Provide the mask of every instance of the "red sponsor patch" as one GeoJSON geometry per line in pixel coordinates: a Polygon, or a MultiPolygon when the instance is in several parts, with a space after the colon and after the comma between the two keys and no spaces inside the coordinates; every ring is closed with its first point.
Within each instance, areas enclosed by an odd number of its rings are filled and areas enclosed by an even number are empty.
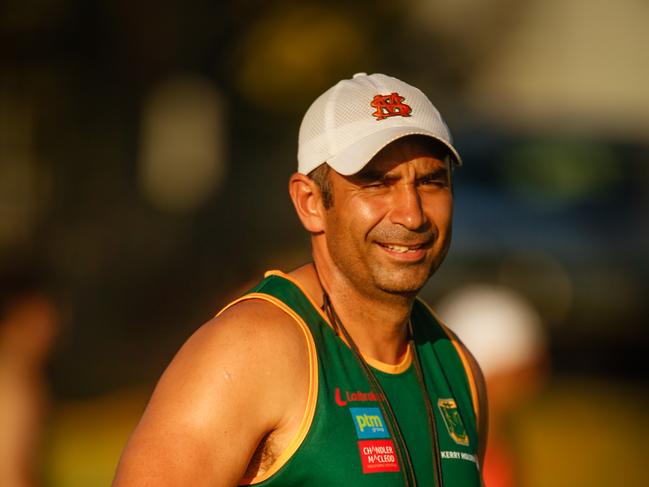
{"type": "Polygon", "coordinates": [[[383,400],[383,397],[378,395],[371,391],[370,392],[354,391],[355,392],[345,391],[344,396],[339,387],[335,387],[335,401],[337,405],[342,407],[347,405],[348,402],[375,402],[379,400],[383,400]]]}
{"type": "Polygon", "coordinates": [[[400,470],[393,442],[389,439],[382,440],[364,440],[358,441],[359,450],[361,457],[363,472],[365,474],[383,472],[397,472],[400,470]]]}

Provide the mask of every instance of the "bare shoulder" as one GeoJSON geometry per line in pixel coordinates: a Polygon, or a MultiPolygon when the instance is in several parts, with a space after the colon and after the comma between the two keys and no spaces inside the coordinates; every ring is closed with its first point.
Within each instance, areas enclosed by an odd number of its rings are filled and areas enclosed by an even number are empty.
{"type": "Polygon", "coordinates": [[[299,412],[290,398],[305,396],[308,385],[308,352],[304,336],[292,317],[272,304],[261,300],[250,300],[237,303],[199,328],[182,347],[162,376],[140,422],[132,436],[120,462],[115,485],[197,485],[233,485],[238,483],[262,439],[277,430],[290,427],[299,412]]]}
{"type": "Polygon", "coordinates": [[[178,355],[184,354],[184,348],[192,349],[196,347],[208,351],[219,350],[219,358],[209,352],[209,359],[219,361],[227,354],[231,360],[244,359],[249,364],[263,361],[276,362],[278,366],[287,365],[287,361],[295,357],[291,352],[304,351],[304,337],[293,317],[278,307],[264,300],[250,299],[235,304],[202,326],[187,342],[178,355]],[[277,352],[288,352],[289,356],[283,356],[277,352]]]}

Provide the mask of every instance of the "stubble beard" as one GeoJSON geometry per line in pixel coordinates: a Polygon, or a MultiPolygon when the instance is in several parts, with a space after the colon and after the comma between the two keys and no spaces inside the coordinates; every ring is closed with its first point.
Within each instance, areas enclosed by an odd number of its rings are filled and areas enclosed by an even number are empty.
{"type": "Polygon", "coordinates": [[[376,287],[387,294],[409,298],[414,297],[423,287],[434,272],[432,266],[427,269],[401,269],[393,270],[377,266],[371,269],[372,278],[376,287]]]}
{"type": "Polygon", "coordinates": [[[437,270],[441,264],[447,252],[448,246],[438,255],[429,262],[388,266],[377,264],[370,267],[370,271],[374,285],[384,293],[395,296],[400,296],[406,298],[414,298],[426,284],[430,278],[437,270]]]}
{"type": "Polygon", "coordinates": [[[373,255],[373,251],[381,251],[377,249],[370,251],[361,245],[357,245],[356,252],[352,252],[338,241],[329,242],[329,253],[334,263],[339,270],[354,287],[364,294],[388,296],[410,299],[414,298],[440,266],[446,255],[449,247],[448,240],[440,250],[430,261],[398,264],[382,262],[373,255]]]}
{"type": "Polygon", "coordinates": [[[405,263],[392,263],[370,262],[371,253],[365,254],[368,260],[367,264],[376,287],[385,293],[407,297],[414,297],[424,286],[439,267],[447,254],[450,242],[450,227],[448,236],[443,242],[439,240],[441,237],[439,233],[431,227],[422,232],[413,232],[400,228],[377,228],[369,235],[370,241],[387,242],[417,243],[423,241],[430,241],[432,255],[423,262],[405,263]],[[439,250],[435,252],[435,246],[441,244],[439,250]]]}

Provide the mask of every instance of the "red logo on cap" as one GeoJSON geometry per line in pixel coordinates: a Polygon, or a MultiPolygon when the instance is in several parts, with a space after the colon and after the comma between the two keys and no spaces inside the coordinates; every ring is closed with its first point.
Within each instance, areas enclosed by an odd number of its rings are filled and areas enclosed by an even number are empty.
{"type": "Polygon", "coordinates": [[[412,110],[410,106],[404,103],[405,98],[397,93],[394,92],[388,95],[375,95],[370,105],[376,109],[372,115],[376,117],[378,121],[393,116],[398,116],[409,117],[412,110]]]}

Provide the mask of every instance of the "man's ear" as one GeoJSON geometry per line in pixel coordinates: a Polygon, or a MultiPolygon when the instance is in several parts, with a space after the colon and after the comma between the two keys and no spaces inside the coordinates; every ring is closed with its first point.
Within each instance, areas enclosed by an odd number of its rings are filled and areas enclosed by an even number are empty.
{"type": "Polygon", "coordinates": [[[304,174],[299,173],[295,173],[290,177],[289,184],[289,193],[299,218],[306,230],[312,233],[321,233],[324,229],[324,214],[325,210],[322,203],[322,196],[319,188],[313,180],[304,174]]]}

